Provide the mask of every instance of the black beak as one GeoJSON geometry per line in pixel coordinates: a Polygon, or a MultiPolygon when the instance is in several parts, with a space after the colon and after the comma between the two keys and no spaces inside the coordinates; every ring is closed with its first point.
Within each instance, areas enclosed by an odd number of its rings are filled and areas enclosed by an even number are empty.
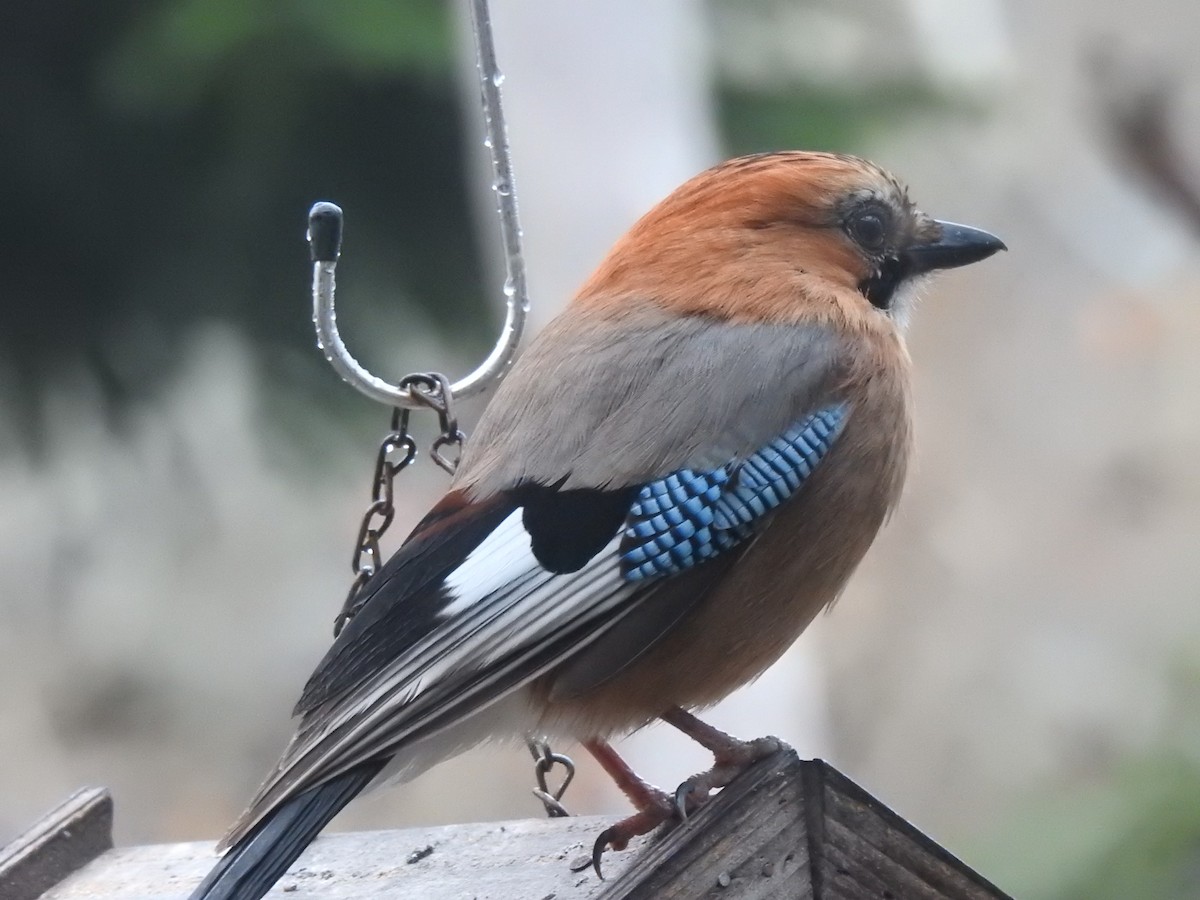
{"type": "Polygon", "coordinates": [[[935,221],[940,228],[940,236],[935,241],[915,244],[904,253],[909,264],[911,273],[918,274],[935,270],[959,267],[980,261],[1007,247],[999,238],[983,230],[949,222],[935,221]]]}

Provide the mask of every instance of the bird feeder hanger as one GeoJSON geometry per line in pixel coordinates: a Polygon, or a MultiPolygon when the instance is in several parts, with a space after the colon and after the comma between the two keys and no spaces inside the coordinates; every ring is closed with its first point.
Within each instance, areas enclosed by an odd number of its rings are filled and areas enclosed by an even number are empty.
{"type": "MultiPolygon", "coordinates": [[[[507,275],[503,291],[506,299],[506,318],[498,341],[488,357],[468,376],[448,386],[451,396],[459,399],[477,395],[499,381],[511,366],[524,329],[529,307],[525,267],[521,247],[521,235],[506,128],[502,110],[500,86],[504,80],[496,60],[487,0],[470,0],[486,136],[484,144],[489,150],[507,275]]],[[[313,263],[314,322],[318,344],[330,364],[346,382],[380,403],[411,410],[429,406],[416,395],[423,389],[414,385],[392,384],[368,371],[350,354],[338,333],[334,306],[335,272],[342,238],[342,211],[335,204],[324,202],[315,204],[310,213],[308,236],[313,263]]]]}
{"type": "MultiPolygon", "coordinates": [[[[365,395],[392,408],[391,428],[378,449],[372,484],[372,499],[359,530],[352,563],[355,578],[334,627],[335,637],[365,601],[362,589],[383,562],[378,542],[394,518],[394,475],[417,459],[418,448],[407,427],[411,410],[430,409],[438,414],[440,433],[430,448],[430,456],[438,466],[453,475],[465,436],[458,428],[452,405],[456,400],[477,395],[498,383],[512,366],[530,308],[513,174],[500,90],[504,78],[497,63],[487,0],[469,0],[486,136],[483,144],[489,151],[506,271],[503,291],[506,309],[505,320],[493,350],[474,371],[453,384],[443,374],[411,374],[394,384],[371,373],[350,354],[336,327],[335,274],[342,243],[343,212],[331,202],[316,202],[309,214],[307,237],[312,261],[313,320],[319,349],[342,379],[365,395]]],[[[543,739],[530,735],[526,742],[533,757],[536,786],[533,791],[551,818],[569,815],[560,800],[574,777],[575,767],[570,757],[554,752],[543,739]],[[565,773],[557,787],[550,787],[549,775],[559,765],[565,773]]]]}

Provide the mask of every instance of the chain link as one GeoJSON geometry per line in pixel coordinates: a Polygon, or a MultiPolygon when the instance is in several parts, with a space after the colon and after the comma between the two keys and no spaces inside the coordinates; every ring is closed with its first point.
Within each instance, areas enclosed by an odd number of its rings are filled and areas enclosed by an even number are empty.
{"type": "Polygon", "coordinates": [[[464,434],[459,428],[451,407],[451,387],[447,378],[439,374],[418,377],[424,380],[413,384],[413,399],[422,405],[436,412],[438,416],[440,433],[431,446],[430,455],[434,462],[448,474],[453,475],[458,467],[465,438],[464,434]],[[429,384],[428,390],[422,385],[429,384]],[[450,456],[444,449],[449,448],[450,456]]]}
{"type": "MultiPolygon", "coordinates": [[[[383,564],[379,542],[394,520],[394,476],[415,461],[418,454],[417,444],[409,431],[410,409],[396,407],[392,413],[389,433],[384,438],[377,453],[372,482],[371,501],[360,523],[351,564],[354,579],[334,624],[334,636],[338,636],[345,625],[361,608],[367,597],[362,589],[383,564]]],[[[451,475],[456,470],[465,438],[452,411],[452,399],[448,378],[439,374],[413,374],[401,380],[400,387],[411,390],[414,400],[438,414],[440,433],[431,447],[430,454],[435,463],[451,475]]]]}
{"type": "Polygon", "coordinates": [[[566,755],[553,752],[546,740],[530,737],[525,740],[534,760],[534,770],[536,785],[532,792],[542,803],[548,817],[569,817],[570,813],[560,801],[575,776],[576,768],[572,759],[566,755]],[[565,771],[562,782],[557,789],[551,791],[548,786],[548,775],[555,766],[561,766],[565,771]]]}

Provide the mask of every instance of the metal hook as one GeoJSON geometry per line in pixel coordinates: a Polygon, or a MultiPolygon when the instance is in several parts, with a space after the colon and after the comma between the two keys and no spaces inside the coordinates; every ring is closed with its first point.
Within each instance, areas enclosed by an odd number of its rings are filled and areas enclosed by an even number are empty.
{"type": "MultiPolygon", "coordinates": [[[[507,133],[502,109],[500,87],[504,79],[497,65],[487,0],[470,0],[486,134],[485,144],[490,152],[507,276],[503,290],[506,300],[506,317],[497,343],[483,363],[467,376],[449,387],[454,398],[466,398],[479,393],[503,378],[514,359],[527,317],[529,303],[519,221],[507,133]]],[[[333,203],[318,202],[309,213],[308,238],[313,265],[314,322],[318,345],[331,365],[346,382],[380,403],[412,409],[421,405],[411,391],[373,375],[351,355],[337,331],[335,305],[335,271],[340,253],[343,224],[343,211],[333,203]]]]}

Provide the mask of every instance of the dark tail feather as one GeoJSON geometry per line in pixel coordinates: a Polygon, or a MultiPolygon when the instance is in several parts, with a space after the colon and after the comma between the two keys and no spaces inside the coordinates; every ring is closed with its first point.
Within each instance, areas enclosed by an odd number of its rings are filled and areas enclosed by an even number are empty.
{"type": "Polygon", "coordinates": [[[360,766],[296,796],[282,805],[236,844],[230,848],[191,896],[189,900],[259,900],[286,871],[321,830],[352,798],[362,791],[386,763],[381,761],[360,766]]]}

